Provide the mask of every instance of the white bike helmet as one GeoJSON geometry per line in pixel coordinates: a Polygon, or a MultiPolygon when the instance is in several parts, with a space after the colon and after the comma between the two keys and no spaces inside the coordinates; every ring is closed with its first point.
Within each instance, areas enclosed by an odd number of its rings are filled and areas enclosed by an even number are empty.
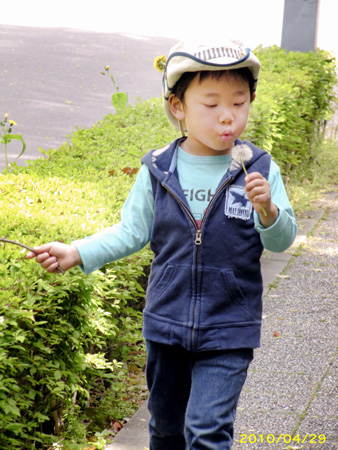
{"type": "Polygon", "coordinates": [[[244,47],[242,43],[238,41],[229,40],[220,44],[203,44],[196,45],[192,43],[180,42],[171,48],[164,72],[162,83],[162,89],[165,113],[170,121],[176,128],[180,129],[179,121],[171,114],[169,103],[169,97],[178,81],[184,73],[188,72],[211,71],[228,70],[247,67],[251,71],[253,79],[253,91],[256,90],[260,65],[259,61],[249,48],[244,47]]]}

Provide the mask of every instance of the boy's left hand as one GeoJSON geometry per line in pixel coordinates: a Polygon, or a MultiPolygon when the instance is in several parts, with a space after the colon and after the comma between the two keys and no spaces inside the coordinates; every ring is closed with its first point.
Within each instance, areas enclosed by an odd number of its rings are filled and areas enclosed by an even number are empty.
{"type": "Polygon", "coordinates": [[[245,179],[246,183],[245,190],[249,200],[251,201],[255,210],[260,216],[261,224],[266,228],[272,225],[277,220],[278,216],[278,209],[271,200],[271,194],[270,185],[268,181],[258,172],[254,172],[247,175],[245,179]],[[263,206],[266,212],[266,217],[263,213],[263,206]]]}

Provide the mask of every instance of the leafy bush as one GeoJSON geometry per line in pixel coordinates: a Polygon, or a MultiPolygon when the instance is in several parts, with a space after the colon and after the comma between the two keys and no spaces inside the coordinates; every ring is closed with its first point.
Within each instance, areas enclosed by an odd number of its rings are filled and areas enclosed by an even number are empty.
{"type": "Polygon", "coordinates": [[[260,60],[262,65],[257,92],[257,99],[252,103],[248,127],[244,136],[260,147],[270,152],[281,167],[283,175],[289,175],[292,170],[298,168],[301,164],[307,166],[312,160],[312,147],[320,130],[324,129],[326,122],[332,114],[335,100],[334,88],[337,83],[335,61],[329,53],[319,50],[315,53],[288,52],[275,46],[273,47],[256,49],[255,53],[260,60]]]}
{"type": "MultiPolygon", "coordinates": [[[[110,265],[88,277],[82,275],[79,269],[74,269],[63,277],[46,273],[36,263],[25,260],[20,248],[5,244],[0,246],[0,356],[0,443],[7,449],[36,448],[39,442],[48,445],[53,440],[43,425],[58,413],[58,422],[79,404],[82,411],[110,386],[126,382],[128,368],[122,373],[121,360],[125,365],[141,340],[141,313],[145,288],[140,285],[145,266],[149,265],[151,255],[149,249],[110,265]],[[89,392],[93,397],[88,402],[89,392]]],[[[109,116],[91,129],[77,130],[71,138],[71,143],[65,143],[60,149],[47,152],[49,158],[39,160],[27,167],[12,167],[11,173],[0,174],[0,237],[6,236],[31,246],[53,240],[68,242],[82,236],[91,234],[119,220],[119,212],[134,180],[134,173],[143,150],[150,145],[162,145],[166,138],[160,131],[167,125],[165,119],[158,120],[159,101],[150,102],[126,110],[117,117],[109,116]],[[145,129],[144,123],[148,123],[150,127],[145,129]]]]}
{"type": "MultiPolygon", "coordinates": [[[[149,248],[104,268],[87,277],[76,268],[62,276],[45,273],[35,262],[25,260],[21,249],[7,244],[0,244],[0,443],[4,450],[46,448],[56,439],[53,435],[59,426],[67,439],[73,434],[74,444],[86,442],[84,434],[87,428],[76,419],[94,410],[99,411],[101,427],[109,414],[107,402],[112,403],[112,410],[120,408],[128,380],[132,357],[141,368],[144,362],[142,358],[141,317],[147,268],[152,256],[149,248]]],[[[90,129],[79,129],[57,150],[41,151],[46,157],[22,167],[13,166],[10,173],[0,174],[0,235],[32,246],[53,240],[67,242],[92,234],[118,221],[121,207],[133,183],[143,153],[151,148],[159,148],[179,135],[164,117],[161,99],[151,99],[108,116],[90,129]]],[[[274,48],[257,50],[263,66],[257,99],[252,106],[252,114],[245,138],[270,151],[286,173],[300,164],[308,164],[312,157],[309,148],[328,117],[333,97],[334,65],[324,52],[304,55],[288,53],[274,48]]]]}

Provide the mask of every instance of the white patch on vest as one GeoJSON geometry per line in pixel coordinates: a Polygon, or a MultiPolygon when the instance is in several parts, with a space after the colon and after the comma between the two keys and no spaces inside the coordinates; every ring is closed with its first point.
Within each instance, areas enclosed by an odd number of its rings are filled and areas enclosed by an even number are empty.
{"type": "Polygon", "coordinates": [[[158,149],[154,151],[153,152],[152,154],[157,157],[158,156],[160,155],[169,149],[170,145],[168,145],[160,149],[158,149]]]}
{"type": "Polygon", "coordinates": [[[168,145],[160,149],[153,151],[152,156],[152,166],[156,168],[157,168],[156,161],[158,156],[159,156],[163,153],[169,149],[170,145],[168,145]]]}
{"type": "Polygon", "coordinates": [[[226,192],[225,207],[225,215],[230,218],[235,218],[243,220],[249,220],[252,212],[252,203],[248,199],[243,186],[233,185],[228,188],[226,192]]]}
{"type": "Polygon", "coordinates": [[[229,167],[230,172],[237,170],[241,165],[241,163],[233,159],[231,160],[230,169],[229,167]]]}

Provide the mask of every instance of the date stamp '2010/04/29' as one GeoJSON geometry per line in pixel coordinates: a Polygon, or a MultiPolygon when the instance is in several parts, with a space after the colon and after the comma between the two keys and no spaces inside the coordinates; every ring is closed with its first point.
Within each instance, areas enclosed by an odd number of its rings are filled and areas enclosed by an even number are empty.
{"type": "Polygon", "coordinates": [[[301,436],[298,434],[293,436],[289,434],[281,434],[277,435],[271,434],[266,435],[260,434],[240,434],[240,444],[268,443],[269,444],[279,443],[290,444],[303,444],[307,443],[312,444],[324,444],[326,441],[326,436],[323,434],[308,434],[301,436]]]}

